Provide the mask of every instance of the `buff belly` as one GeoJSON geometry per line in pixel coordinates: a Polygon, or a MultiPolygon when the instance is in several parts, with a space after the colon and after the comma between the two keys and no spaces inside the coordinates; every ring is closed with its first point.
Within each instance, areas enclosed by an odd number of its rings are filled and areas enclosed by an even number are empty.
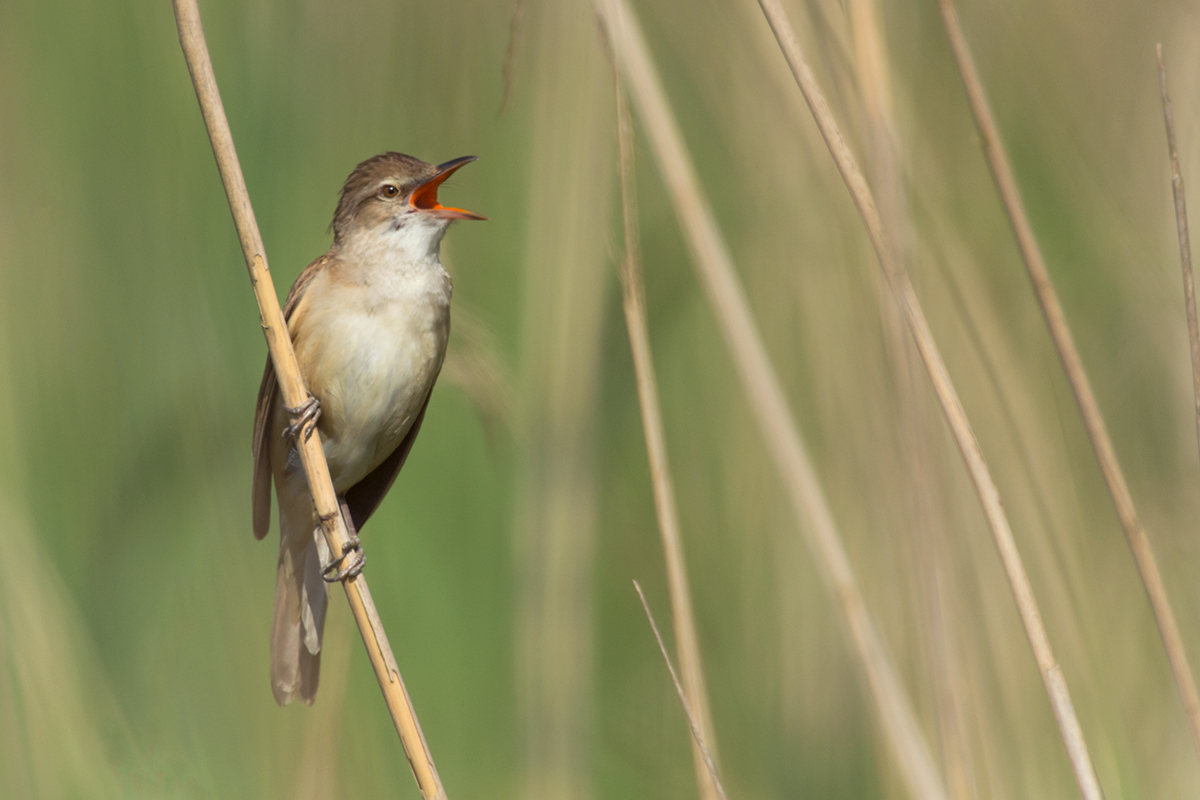
{"type": "Polygon", "coordinates": [[[296,343],[303,373],[321,378],[310,382],[310,391],[321,401],[322,415],[319,426],[336,491],[341,494],[360,481],[392,453],[409,431],[439,371],[448,337],[448,305],[427,296],[405,298],[351,312],[355,304],[337,303],[338,313],[321,314],[321,309],[310,309],[305,339],[296,343]],[[322,347],[310,346],[317,334],[327,338],[322,347]]]}

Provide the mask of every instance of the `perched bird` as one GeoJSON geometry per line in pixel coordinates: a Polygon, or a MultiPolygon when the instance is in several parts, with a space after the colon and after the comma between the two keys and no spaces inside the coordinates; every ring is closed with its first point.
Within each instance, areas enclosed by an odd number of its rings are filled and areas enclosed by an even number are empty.
{"type": "Polygon", "coordinates": [[[295,436],[319,433],[348,529],[353,537],[379,505],[403,465],[417,435],[447,348],[452,282],[439,260],[440,244],[452,220],[486,218],[438,203],[437,189],[455,170],[476,159],[471,155],[436,166],[393,151],[362,162],[348,175],[332,223],[334,239],[330,249],[301,272],[289,293],[283,310],[300,369],[312,398],[300,409],[284,409],[273,367],[268,359],[258,397],[253,439],[253,532],[260,540],[269,530],[271,482],[276,486],[281,535],[271,639],[271,682],[276,701],[282,706],[297,697],[310,705],[318,687],[321,642],[327,598],[325,576],[329,557],[295,445],[295,436]],[[288,425],[289,413],[301,414],[296,424],[288,425]]]}

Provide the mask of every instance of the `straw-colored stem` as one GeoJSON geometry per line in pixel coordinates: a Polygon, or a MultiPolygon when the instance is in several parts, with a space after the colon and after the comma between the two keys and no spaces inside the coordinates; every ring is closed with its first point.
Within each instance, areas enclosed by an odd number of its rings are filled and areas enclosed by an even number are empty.
{"type": "Polygon", "coordinates": [[[596,0],[596,7],[605,25],[620,72],[629,87],[682,228],[703,288],[713,309],[764,440],[784,484],[800,527],[806,533],[822,575],[826,578],[846,618],[852,642],[867,679],[885,735],[912,797],[924,800],[945,800],[947,795],[909,701],[868,611],[827,501],[754,322],[727,247],[717,227],[711,208],[702,190],[638,24],[625,0],[596,0]]]}
{"type": "Polygon", "coordinates": [[[706,689],[679,522],[650,343],[641,264],[636,195],[633,177],[634,146],[632,125],[626,99],[618,80],[616,88],[620,176],[625,248],[620,271],[624,313],[632,354],[657,518],[663,546],[678,660],[688,701],[694,712],[697,735],[693,745],[693,756],[699,793],[702,800],[713,800],[722,793],[708,762],[716,758],[717,748],[711,709],[706,689]],[[700,742],[707,744],[706,754],[700,742]]]}
{"type": "MultiPolygon", "coordinates": [[[[919,615],[929,657],[940,730],[943,762],[950,794],[958,800],[968,800],[974,796],[974,782],[962,716],[941,575],[945,566],[938,539],[946,528],[933,497],[934,472],[931,464],[925,397],[921,389],[916,355],[897,308],[889,299],[885,278],[877,272],[883,334],[896,385],[897,413],[907,463],[905,473],[910,503],[911,532],[919,598],[925,613],[919,615]]],[[[853,36],[855,65],[869,132],[872,177],[878,196],[884,230],[898,259],[903,262],[913,227],[905,200],[905,176],[900,164],[901,142],[894,115],[890,63],[877,0],[850,0],[848,12],[853,36]]]]}
{"type": "Polygon", "coordinates": [[[688,694],[681,683],[672,663],[663,640],[639,583],[634,579],[633,584],[650,625],[661,654],[664,660],[688,721],[694,744],[701,754],[702,760],[712,784],[715,795],[720,800],[729,800],[720,780],[715,764],[703,734],[688,699],[688,694]]]}
{"type": "Polygon", "coordinates": [[[1099,800],[1103,797],[1061,669],[1053,653],[1029,580],[993,479],[945,365],[904,266],[895,257],[884,234],[879,212],[863,175],[843,137],[778,0],[758,0],[862,218],[896,302],[900,305],[980,500],[997,547],[1082,794],[1088,800],[1099,800]]]}
{"type": "MultiPolygon", "coordinates": [[[[1046,323],[1067,377],[1146,591],[1192,732],[1195,745],[1200,753],[1200,699],[1174,615],[1150,542],[1140,520],[1104,420],[1028,217],[982,83],[972,57],[954,6],[950,0],[939,0],[942,16],[994,181],[1009,219],[1046,323]]],[[[1182,181],[1176,183],[1177,210],[1181,208],[1182,181]]],[[[1200,357],[1193,348],[1193,359],[1200,357]]]]}
{"type": "MultiPolygon", "coordinates": [[[[298,408],[309,396],[300,373],[268,268],[264,249],[216,83],[195,0],[173,0],[180,39],[236,227],[260,311],[260,320],[286,407],[298,408]]],[[[343,586],[389,710],[421,792],[425,800],[442,800],[446,797],[367,586],[365,575],[344,579],[343,586]]],[[[346,551],[348,538],[319,437],[299,437],[297,445],[323,532],[336,563],[346,551]]]]}
{"type": "Polygon", "coordinates": [[[1156,51],[1159,68],[1160,86],[1168,142],[1179,245],[1183,280],[1185,305],[1188,323],[1190,350],[1193,374],[1194,392],[1198,444],[1200,444],[1200,322],[1198,322],[1184,185],[1177,151],[1172,109],[1169,97],[1161,44],[1157,44],[1156,51]]]}

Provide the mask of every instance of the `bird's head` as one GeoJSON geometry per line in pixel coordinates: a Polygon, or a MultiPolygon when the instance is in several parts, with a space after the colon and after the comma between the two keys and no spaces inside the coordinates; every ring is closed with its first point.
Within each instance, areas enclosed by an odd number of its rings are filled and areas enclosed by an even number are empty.
{"type": "Polygon", "coordinates": [[[349,176],[342,190],[332,224],[336,244],[351,247],[362,236],[407,249],[436,251],[450,222],[460,219],[485,220],[483,216],[462,209],[442,206],[437,197],[438,187],[459,168],[478,159],[474,156],[461,157],[436,166],[401,153],[387,152],[360,163],[349,176]]]}

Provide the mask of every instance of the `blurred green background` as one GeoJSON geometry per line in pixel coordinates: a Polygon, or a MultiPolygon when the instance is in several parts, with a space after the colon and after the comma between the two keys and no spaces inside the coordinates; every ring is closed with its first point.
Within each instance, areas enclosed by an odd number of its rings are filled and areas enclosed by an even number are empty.
{"type": "MultiPolygon", "coordinates": [[[[200,4],[216,71],[280,295],[303,266],[326,249],[337,189],[356,162],[388,149],[436,162],[475,153],[442,196],[492,221],[453,227],[442,251],[456,281],[452,349],[412,459],[365,534],[373,592],[450,798],[650,798],[695,796],[686,724],[629,581],[640,579],[662,624],[670,614],[614,263],[620,249],[613,76],[590,5],[582,0],[428,2],[213,0],[200,4]]],[[[418,796],[343,601],[333,600],[321,692],[314,707],[275,707],[266,673],[276,544],[250,536],[250,432],[265,350],[240,253],[166,2],[2,2],[0,6],[0,649],[0,797],[204,797],[225,798],[418,796]]],[[[850,203],[754,0],[634,3],[797,419],[809,441],[862,585],[937,755],[970,777],[956,798],[1073,797],[1074,783],[979,506],[919,372],[905,401],[904,357],[882,316],[877,268],[850,203]],[[906,431],[918,431],[928,466],[914,481],[906,431]],[[940,585],[941,611],[931,612],[930,575],[940,585]]],[[[1200,771],[1142,590],[988,176],[933,0],[878,4],[895,118],[901,236],[921,298],[1000,487],[1109,799],[1195,797],[1200,771]]],[[[1200,188],[1200,18],[1192,3],[1016,0],[959,7],[1041,241],[1164,573],[1194,663],[1200,662],[1200,481],[1180,281],[1153,45],[1165,43],[1186,180],[1200,188]]],[[[732,797],[905,797],[837,612],[805,547],[694,274],[654,163],[639,138],[638,183],[651,331],[723,772],[732,797]]],[[[848,5],[830,0],[785,3],[856,152],[870,165],[872,148],[848,5]]]]}

